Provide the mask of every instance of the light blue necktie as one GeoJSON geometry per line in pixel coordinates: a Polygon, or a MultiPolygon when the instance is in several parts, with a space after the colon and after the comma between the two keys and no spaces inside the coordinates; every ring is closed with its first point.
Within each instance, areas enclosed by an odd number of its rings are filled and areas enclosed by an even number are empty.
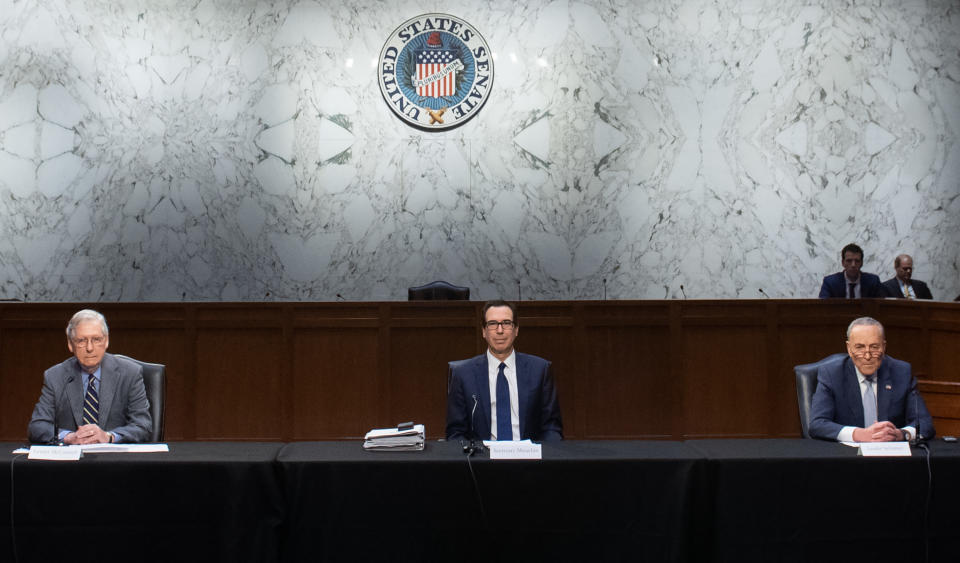
{"type": "Polygon", "coordinates": [[[873,378],[866,378],[867,384],[867,388],[863,396],[864,424],[864,428],[867,428],[877,422],[877,413],[876,396],[873,390],[873,378]]]}
{"type": "Polygon", "coordinates": [[[496,385],[496,398],[497,406],[496,410],[497,418],[497,441],[513,440],[512,432],[509,385],[504,373],[505,363],[500,363],[499,368],[496,385]]]}

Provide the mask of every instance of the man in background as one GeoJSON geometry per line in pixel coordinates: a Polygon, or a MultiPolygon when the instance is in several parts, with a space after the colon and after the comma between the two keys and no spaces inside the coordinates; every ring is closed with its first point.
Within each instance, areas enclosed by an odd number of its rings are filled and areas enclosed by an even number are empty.
{"type": "Polygon", "coordinates": [[[73,357],[46,370],[41,395],[35,407],[28,428],[28,437],[31,443],[52,443],[79,444],[129,442],[143,442],[149,438],[152,422],[142,376],[142,368],[134,362],[116,357],[106,352],[109,344],[109,331],[104,315],[92,310],[80,310],[70,320],[66,329],[67,345],[73,357]]]}
{"type": "Polygon", "coordinates": [[[856,244],[850,243],[841,250],[841,259],[843,271],[824,277],[820,291],[819,298],[846,298],[850,299],[883,297],[884,293],[878,276],[870,273],[861,272],[864,256],[863,250],[856,244]]]}
{"type": "Polygon", "coordinates": [[[918,280],[912,279],[913,265],[913,261],[911,256],[902,253],[895,258],[894,265],[896,273],[895,277],[882,283],[886,296],[898,298],[917,299],[933,299],[932,294],[925,282],[918,280]]]}

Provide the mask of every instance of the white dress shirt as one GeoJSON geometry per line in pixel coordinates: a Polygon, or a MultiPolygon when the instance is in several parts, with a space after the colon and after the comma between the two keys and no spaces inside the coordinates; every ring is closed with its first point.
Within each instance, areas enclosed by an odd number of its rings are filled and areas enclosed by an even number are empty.
{"type": "Polygon", "coordinates": [[[493,355],[488,348],[487,352],[488,368],[488,375],[491,403],[491,432],[493,440],[497,440],[497,401],[496,386],[500,363],[506,364],[504,372],[509,388],[512,435],[513,440],[520,440],[519,416],[516,362],[516,355],[514,351],[502,362],[493,355]]]}
{"type": "MultiPolygon", "coordinates": [[[[879,403],[879,391],[876,371],[872,383],[854,366],[860,389],[861,397],[861,401],[866,392],[868,384],[873,387],[875,400],[879,403]]],[[[837,440],[843,442],[854,442],[853,433],[859,427],[847,426],[841,429],[837,436],[837,440]]],[[[915,435],[916,431],[913,426],[907,426],[900,429],[909,433],[911,437],[915,435]]],[[[879,407],[877,404],[877,412],[879,417],[879,407]]]]}
{"type": "Polygon", "coordinates": [[[900,280],[902,294],[909,299],[915,299],[916,295],[912,288],[911,284],[901,281],[900,280]]]}
{"type": "Polygon", "coordinates": [[[845,290],[845,294],[849,298],[861,298],[861,282],[862,276],[855,280],[850,280],[844,276],[844,280],[846,285],[845,290]],[[855,284],[853,288],[853,295],[848,295],[850,288],[850,283],[855,284]]]}

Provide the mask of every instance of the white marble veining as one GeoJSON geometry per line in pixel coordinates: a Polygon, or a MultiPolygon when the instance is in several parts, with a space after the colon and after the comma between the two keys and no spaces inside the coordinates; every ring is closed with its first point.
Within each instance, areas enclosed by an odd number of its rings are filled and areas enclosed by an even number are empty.
{"type": "Polygon", "coordinates": [[[414,2],[185,0],[115,2],[0,0],[0,298],[31,301],[284,300],[404,300],[407,287],[438,279],[472,287],[472,298],[575,299],[746,298],[816,296],[822,276],[839,270],[839,248],[856,241],[867,250],[865,269],[892,278],[894,255],[907,251],[938,299],[953,299],[960,290],[960,1],[902,2],[731,0],[669,2],[624,0],[451,2],[441,8],[475,25],[496,52],[492,96],[480,113],[464,126],[438,134],[409,128],[389,111],[377,86],[376,58],[389,32],[408,18],[438,8],[414,2]]]}

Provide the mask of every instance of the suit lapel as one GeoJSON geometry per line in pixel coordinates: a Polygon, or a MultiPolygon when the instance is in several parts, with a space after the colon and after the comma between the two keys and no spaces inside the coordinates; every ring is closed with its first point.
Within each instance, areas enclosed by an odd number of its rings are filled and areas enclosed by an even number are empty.
{"type": "Polygon", "coordinates": [[[481,439],[490,439],[491,433],[490,413],[491,411],[491,400],[489,386],[489,378],[488,374],[489,370],[486,353],[474,364],[474,386],[478,390],[479,400],[477,417],[474,421],[474,429],[481,439]],[[477,430],[486,429],[485,435],[477,430]],[[482,425],[477,423],[482,421],[482,425]]]}
{"type": "Polygon", "coordinates": [[[890,420],[889,414],[890,410],[890,401],[892,398],[892,391],[887,389],[886,385],[892,385],[890,374],[886,364],[881,363],[877,373],[877,382],[876,386],[877,390],[878,408],[877,412],[879,421],[885,421],[890,420]]]}
{"type": "Polygon", "coordinates": [[[119,379],[119,366],[117,361],[109,354],[105,354],[101,366],[101,378],[98,396],[99,402],[99,424],[103,429],[107,419],[107,415],[110,411],[110,407],[116,393],[117,383],[119,379]]]}
{"type": "Polygon", "coordinates": [[[73,415],[75,427],[78,429],[82,422],[82,417],[83,403],[85,391],[83,384],[82,374],[78,363],[75,359],[71,364],[72,374],[67,376],[67,379],[74,378],[66,385],[66,391],[70,407],[73,415]]]}
{"type": "Polygon", "coordinates": [[[530,394],[528,388],[527,382],[529,377],[529,372],[527,364],[526,357],[515,352],[515,358],[518,399],[518,409],[520,438],[528,436],[526,425],[527,401],[530,394]]]}
{"type": "Polygon", "coordinates": [[[848,356],[844,361],[844,391],[850,399],[847,402],[854,420],[859,421],[853,426],[862,426],[864,421],[864,416],[863,403],[859,381],[852,359],[848,356]]]}

